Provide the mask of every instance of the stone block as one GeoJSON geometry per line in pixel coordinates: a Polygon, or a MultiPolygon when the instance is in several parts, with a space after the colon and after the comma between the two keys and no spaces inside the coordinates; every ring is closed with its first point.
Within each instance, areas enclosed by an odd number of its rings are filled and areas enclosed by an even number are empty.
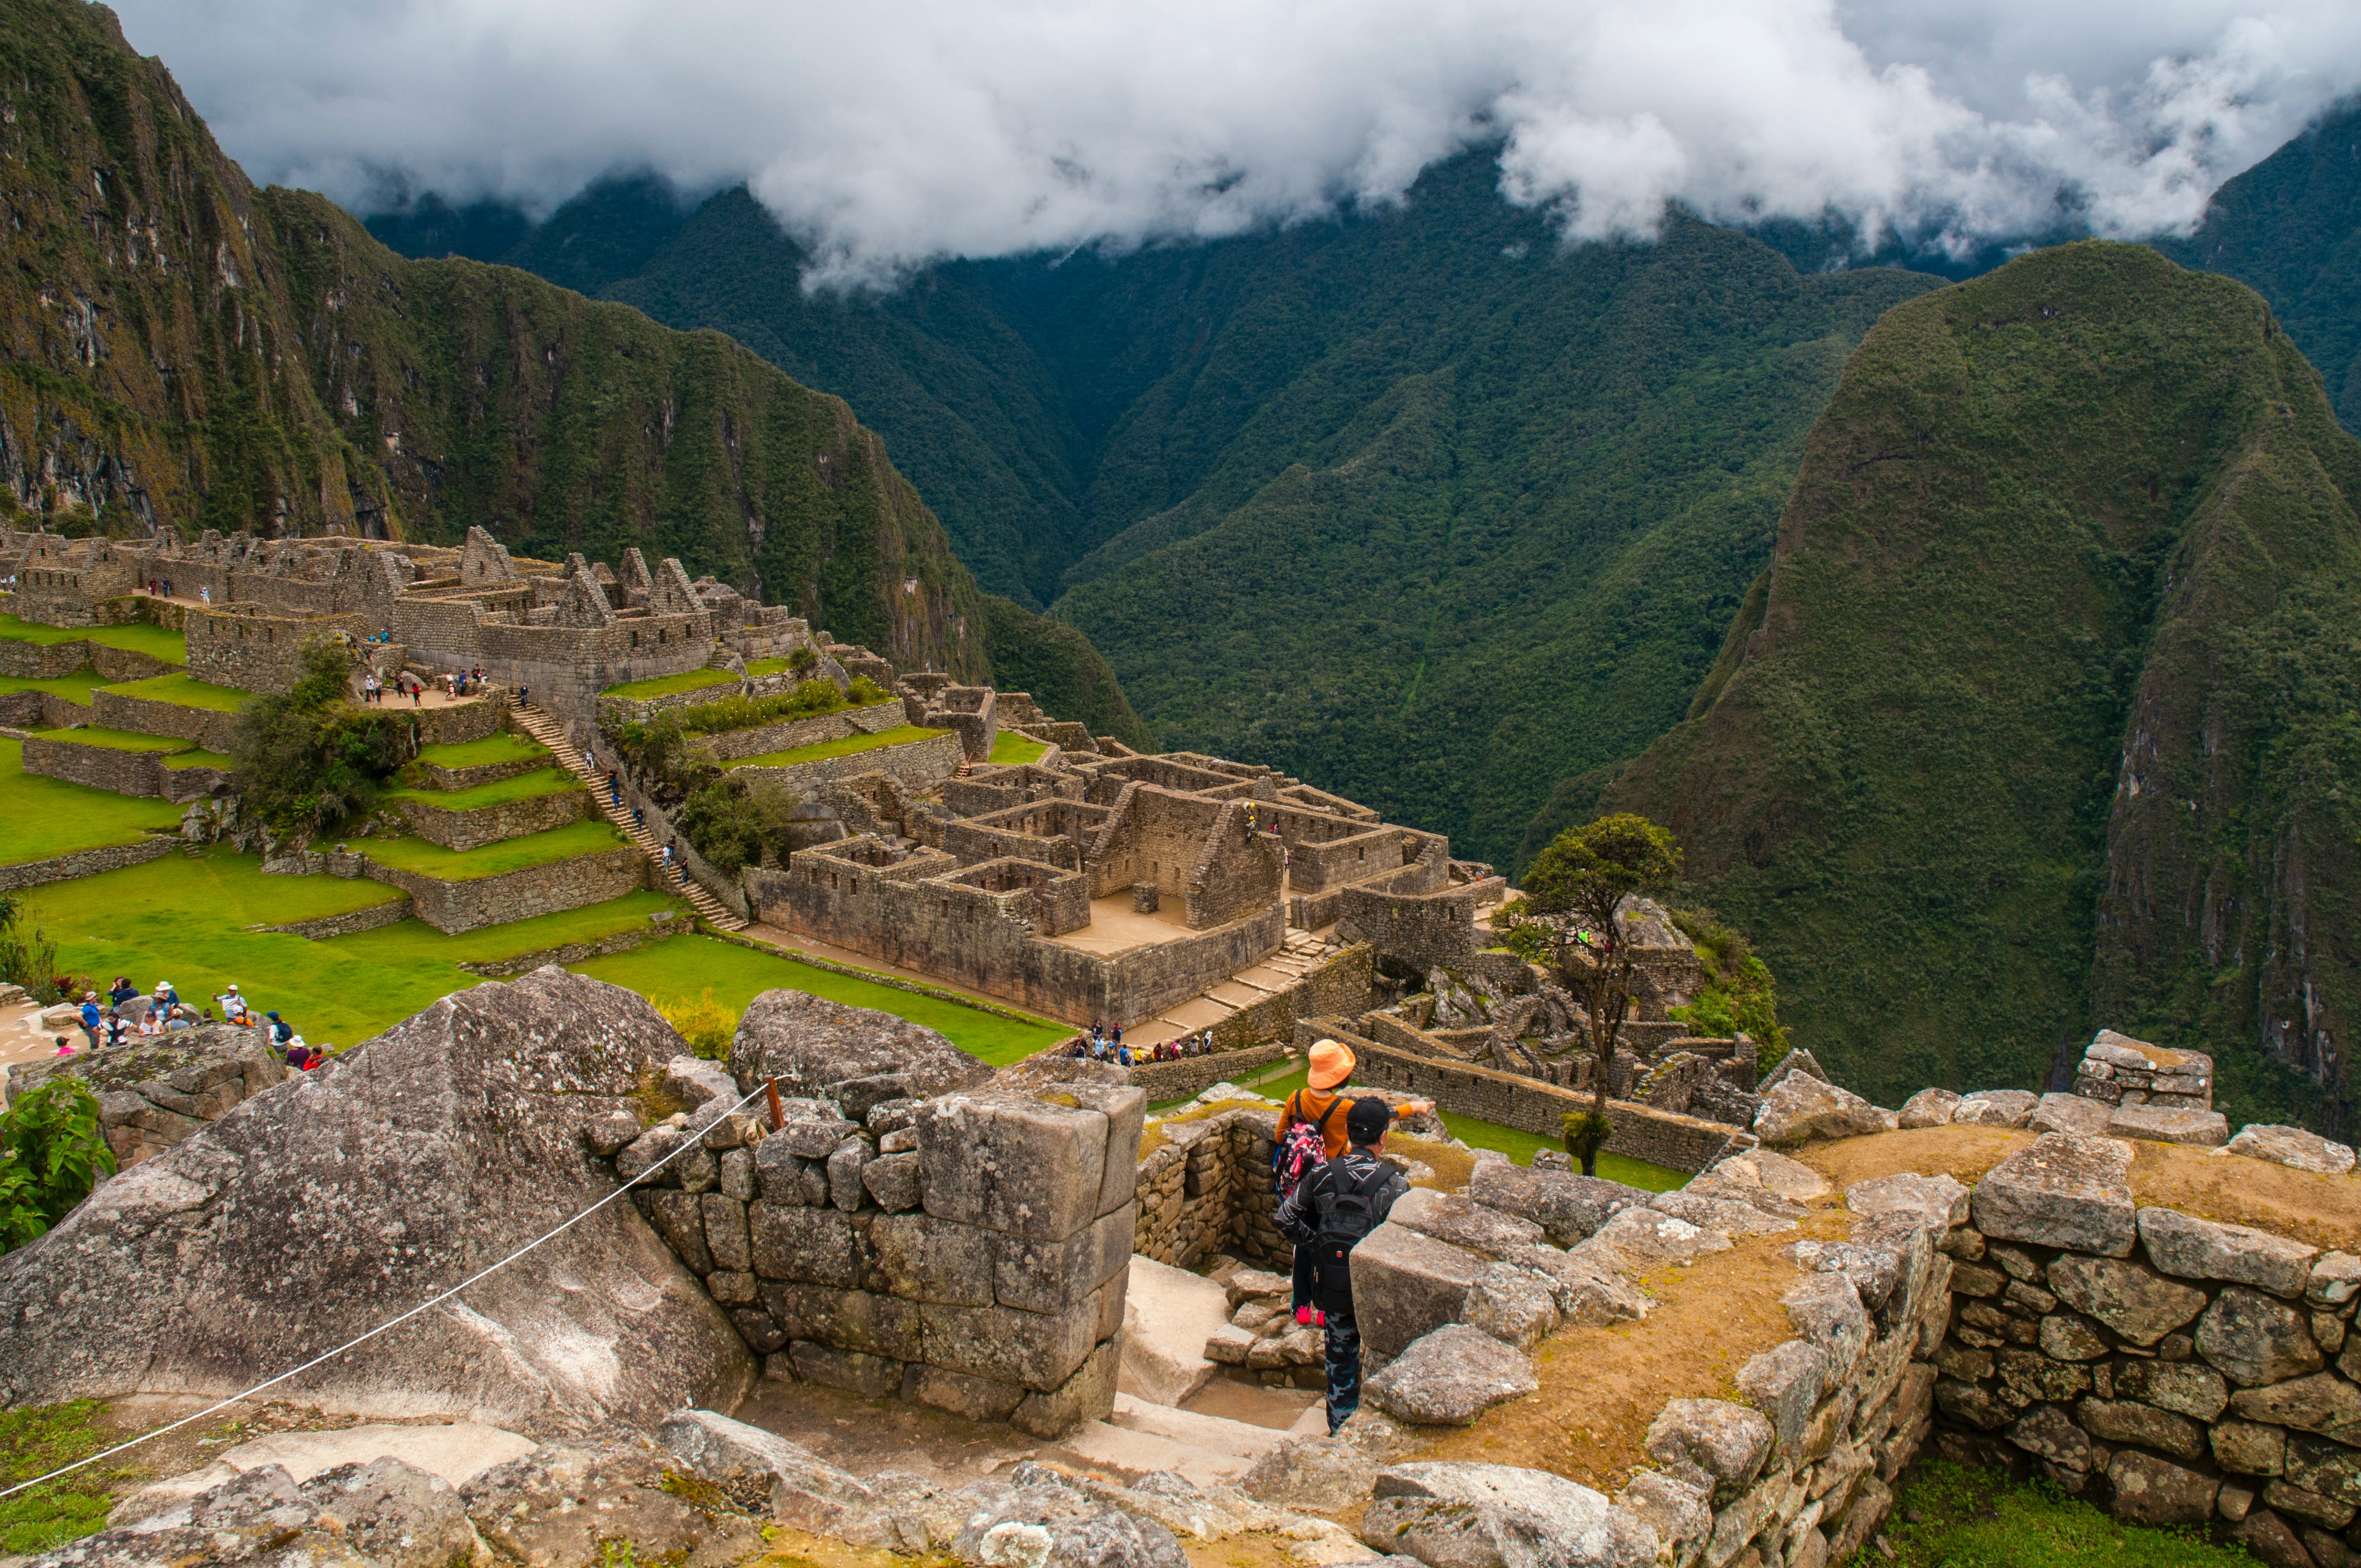
{"type": "Polygon", "coordinates": [[[1916,1092],[1905,1102],[1898,1113],[1899,1126],[1904,1130],[1949,1125],[1960,1097],[1957,1092],[1938,1088],[1927,1088],[1916,1092]]]}
{"type": "MultiPolygon", "coordinates": [[[[921,1206],[921,1177],[918,1155],[914,1151],[887,1153],[864,1166],[861,1175],[865,1189],[880,1209],[889,1213],[900,1213],[921,1206]]],[[[887,1135],[888,1139],[899,1135],[887,1135]]]]}
{"type": "Polygon", "coordinates": [[[1713,1399],[1677,1399],[1668,1402],[1651,1424],[1644,1441],[1649,1454],[1665,1467],[1694,1464],[1712,1480],[1714,1500],[1724,1504],[1748,1488],[1774,1448],[1778,1435],[1763,1412],[1735,1403],[1713,1399]]]}
{"type": "Polygon", "coordinates": [[[1962,1096],[1953,1113],[1953,1124],[1979,1124],[2019,1128],[2026,1126],[2038,1105],[2040,1097],[2029,1091],[2012,1090],[1975,1091],[1962,1096]]]}
{"type": "Polygon", "coordinates": [[[2092,1385],[2092,1370],[2082,1364],[2057,1362],[2037,1351],[2005,1347],[1995,1354],[2003,1385],[2029,1399],[2065,1404],[2091,1391],[2092,1385]]]}
{"type": "Polygon", "coordinates": [[[2185,1278],[2219,1280],[2246,1285],[2288,1299],[2302,1295],[2319,1249],[2257,1229],[2207,1221],[2160,1208],[2143,1208],[2138,1214],[2138,1226],[2150,1260],[2162,1272],[2185,1278]]]}
{"type": "Polygon", "coordinates": [[[1468,1325],[1452,1322],[1419,1339],[1367,1382],[1365,1395],[1378,1408],[1397,1420],[1413,1425],[1467,1425],[1491,1407],[1537,1391],[1539,1384],[1524,1354],[1468,1325]]]}
{"type": "Polygon", "coordinates": [[[2248,1387],[2278,1383],[2320,1370],[2325,1360],[2310,1330],[2308,1315],[2273,1298],[2243,1286],[2225,1287],[2200,1320],[2194,1337],[2195,1350],[2234,1383],[2248,1387]]]}
{"type": "Polygon", "coordinates": [[[792,1114],[784,1119],[782,1126],[763,1141],[765,1147],[776,1144],[780,1157],[790,1156],[804,1159],[825,1160],[858,1128],[854,1123],[838,1114],[792,1114]]]}
{"type": "Polygon", "coordinates": [[[1475,1254],[1389,1223],[1378,1226],[1354,1248],[1351,1271],[1356,1320],[1367,1347],[1387,1356],[1400,1354],[1414,1341],[1459,1317],[1468,1290],[1487,1261],[1475,1254]]]}
{"type": "Polygon", "coordinates": [[[2266,1508],[2252,1508],[2230,1538],[2246,1548],[2250,1554],[2271,1568],[2318,1568],[2293,1530],[2276,1514],[2266,1508]]]}
{"type": "Polygon", "coordinates": [[[2356,1150],[2351,1146],[2333,1142],[2301,1128],[2267,1124],[2250,1124],[2244,1127],[2223,1146],[2227,1156],[2255,1158],[2315,1173],[2343,1175],[2356,1168],[2356,1150]]]}
{"type": "Polygon", "coordinates": [[[862,1290],[841,1290],[817,1285],[765,1281],[757,1290],[765,1311],[787,1339],[799,1339],[906,1362],[924,1360],[928,1353],[920,1305],[862,1290]]]}
{"type": "Polygon", "coordinates": [[[2133,1449],[2117,1453],[2106,1470],[2114,1493],[2111,1509],[2116,1519],[2146,1525],[2204,1524],[2212,1517],[2220,1483],[2217,1479],[2133,1449]]]}
{"type": "Polygon", "coordinates": [[[2086,1434],[2053,1405],[2037,1405],[2007,1429],[2005,1441],[2040,1460],[2068,1471],[2086,1475],[2099,1464],[2098,1453],[2086,1434]]]}
{"type": "Polygon", "coordinates": [[[1214,1374],[1215,1361],[1208,1354],[1208,1341],[1227,1332],[1239,1339],[1232,1364],[1241,1364],[1254,1336],[1227,1323],[1228,1301],[1221,1283],[1143,1256],[1128,1260],[1125,1348],[1119,1378],[1120,1390],[1158,1405],[1176,1406],[1205,1385],[1214,1374]]]}
{"type": "Polygon", "coordinates": [[[1466,1194],[1472,1202],[1541,1225],[1551,1243],[1570,1247],[1593,1234],[1619,1212],[1648,1204],[1653,1195],[1643,1190],[1573,1173],[1520,1167],[1506,1161],[1486,1161],[1474,1168],[1466,1194]]]}
{"type": "Polygon", "coordinates": [[[1495,1464],[1423,1463],[1395,1465],[1378,1473],[1359,1533],[1380,1552],[1403,1552],[1433,1568],[1638,1568],[1655,1562],[1659,1546],[1653,1530],[1612,1507],[1601,1494],[1546,1472],[1495,1464]]]}
{"type": "Polygon", "coordinates": [[[1411,1188],[1398,1199],[1387,1215],[1389,1221],[1446,1243],[1495,1258],[1506,1256],[1516,1248],[1543,1242],[1545,1233],[1541,1224],[1481,1204],[1463,1195],[1444,1194],[1423,1188],[1411,1188]]]}
{"type": "Polygon", "coordinates": [[[786,1336],[768,1312],[754,1308],[740,1307],[730,1310],[731,1321],[751,1350],[758,1354],[768,1355],[782,1349],[786,1343],[786,1336]]]}
{"type": "Polygon", "coordinates": [[[1021,1385],[1039,1392],[1056,1391],[1077,1371],[1094,1347],[1099,1316],[1095,1303],[1086,1301],[1060,1314],[1046,1314],[994,1306],[975,1307],[925,1303],[917,1307],[924,1326],[927,1362],[962,1373],[1021,1385]]]}
{"type": "Polygon", "coordinates": [[[750,1206],[748,1212],[754,1272],[768,1279],[814,1284],[843,1289],[860,1288],[866,1271],[867,1238],[845,1215],[832,1210],[780,1206],[766,1201],[750,1206]]]}
{"type": "Polygon", "coordinates": [[[870,1144],[860,1137],[846,1137],[825,1160],[829,1201],[833,1207],[843,1212],[856,1212],[862,1207],[865,1190],[862,1177],[862,1169],[875,1156],[870,1144]]]}
{"type": "Polygon", "coordinates": [[[1137,1152],[1144,1127],[1147,1095],[1142,1089],[1126,1084],[1079,1082],[1057,1085],[1049,1092],[1072,1102],[1075,1109],[1094,1112],[1106,1119],[1105,1149],[1102,1163],[1101,1186],[1093,1213],[1104,1214],[1130,1203],[1136,1195],[1137,1152]]]}
{"type": "Polygon", "coordinates": [[[707,1292],[718,1302],[725,1306],[751,1306],[756,1301],[758,1282],[752,1273],[718,1269],[705,1278],[707,1292]]]}
{"type": "Polygon", "coordinates": [[[2273,1479],[2266,1484],[2261,1497],[2267,1505],[2283,1514],[2305,1523],[2332,1530],[2340,1530],[2352,1521],[2356,1509],[2353,1504],[2322,1497],[2284,1479],[2273,1479]]]}
{"type": "Polygon", "coordinates": [[[1841,1274],[1819,1274],[1799,1280],[1782,1296],[1782,1304],[1790,1323],[1804,1342],[1820,1349],[1827,1358],[1825,1392],[1829,1392],[1853,1373],[1873,1333],[1869,1316],[1851,1279],[1841,1274]]]}
{"type": "Polygon", "coordinates": [[[1993,1168],[1975,1188],[1971,1203],[1975,1227],[1986,1237],[2124,1258],[2130,1253],[2136,1235],[2136,1209],[2128,1179],[2132,1156],[2129,1146],[2111,1140],[2055,1132],[2048,1134],[1993,1168]]]}
{"type": "Polygon", "coordinates": [[[1060,1241],[1032,1241],[1014,1236],[1001,1237],[994,1273],[994,1299],[1000,1305],[1041,1312],[1058,1312],[1092,1296],[1098,1288],[1119,1275],[1131,1256],[1134,1235],[1133,1210],[1127,1205],[1099,1217],[1091,1226],[1060,1241]]]}
{"type": "Polygon", "coordinates": [[[2104,1102],[2076,1093],[2050,1092],[2043,1094],[2025,1126],[2035,1133],[2069,1133],[2091,1136],[2105,1135],[2110,1107],[2104,1102]]]}
{"type": "Polygon", "coordinates": [[[2306,1301],[2317,1309],[2336,1310],[2350,1304],[2361,1290],[2361,1258],[2343,1252],[2330,1252],[2315,1260],[2307,1280],[2305,1296],[2306,1301]]]}
{"type": "Polygon", "coordinates": [[[2070,1255],[2058,1259],[2047,1272],[2050,1289],[2064,1302],[2102,1323],[2136,1346],[2153,1346],[2169,1333],[2191,1321],[2206,1306],[2204,1292],[2168,1279],[2145,1266],[2107,1257],[2091,1258],[2070,1255]]]}
{"type": "Polygon", "coordinates": [[[2251,1475],[2275,1476],[2283,1471],[2289,1434],[2279,1427],[2241,1420],[2218,1421],[2209,1432],[2210,1444],[2217,1463],[2225,1470],[2251,1475]]]}
{"type": "Polygon", "coordinates": [[[2361,1504],[2361,1452],[2340,1443],[2296,1433],[2288,1440],[2283,1474],[2288,1482],[2309,1492],[2349,1506],[2361,1504]]]}
{"type": "Polygon", "coordinates": [[[2225,1117],[2219,1112],[2147,1103],[2117,1105],[2110,1113],[2106,1132],[2112,1137],[2135,1138],[2206,1147],[2224,1147],[2230,1135],[2225,1117]]]}
{"type": "Polygon", "coordinates": [[[2008,1424],[2014,1416],[2009,1407],[2002,1404],[1993,1392],[1976,1385],[1949,1378],[1938,1378],[1932,1392],[1938,1409],[1954,1420],[1991,1432],[2008,1424]]]}
{"type": "Polygon", "coordinates": [[[1750,1359],[1736,1374],[1736,1386],[1748,1400],[1770,1420],[1783,1455],[1791,1455],[1800,1447],[1816,1408],[1828,1382],[1828,1358],[1825,1351],[1798,1340],[1786,1342],[1750,1359]]]}
{"type": "Polygon", "coordinates": [[[868,1277],[873,1289],[906,1300],[965,1306],[991,1305],[1000,1247],[1004,1239],[985,1230],[919,1212],[876,1216],[867,1227],[868,1277]]]}
{"type": "Polygon", "coordinates": [[[1012,1426],[1043,1439],[1057,1439],[1084,1422],[1102,1420],[1113,1411],[1123,1355],[1123,1336],[1119,1333],[1093,1348],[1079,1368],[1056,1389],[1027,1392],[1009,1417],[1012,1426]]]}
{"type": "Polygon", "coordinates": [[[2089,1433],[2105,1442],[2143,1446],[2189,1461],[2202,1460],[2207,1453],[2206,1432],[2196,1421],[2148,1405],[2127,1400],[2083,1398],[2075,1407],[2076,1420],[2089,1433]]]}
{"type": "Polygon", "coordinates": [[[652,1195],[650,1217],[657,1231],[690,1270],[701,1276],[711,1272],[715,1265],[704,1235],[699,1196],[680,1191],[660,1190],[652,1195]]]}
{"type": "Polygon", "coordinates": [[[1029,1392],[1020,1386],[954,1372],[939,1367],[921,1365],[911,1367],[906,1376],[904,1398],[911,1402],[925,1404],[977,1421],[1005,1421],[1029,1392]]]}
{"type": "Polygon", "coordinates": [[[2289,1427],[2323,1435],[2361,1447],[2361,1388],[2327,1371],[2268,1386],[2238,1389],[2231,1398],[2231,1413],[2242,1420],[2289,1427]]]}
{"type": "Polygon", "coordinates": [[[754,1151],[755,1172],[763,1201],[777,1206],[809,1206],[810,1197],[807,1183],[805,1160],[795,1155],[785,1140],[775,1137],[765,1139],[754,1151]]]}
{"type": "Polygon", "coordinates": [[[725,1152],[719,1157],[719,1190],[725,1195],[741,1203],[754,1201],[762,1193],[753,1149],[742,1147],[725,1152]]]}
{"type": "Polygon", "coordinates": [[[1885,1114],[1852,1092],[1803,1073],[1792,1073],[1763,1093],[1752,1130],[1763,1144],[1775,1148],[1793,1147],[1816,1139],[1836,1139],[1886,1131],[1885,1114]]]}
{"type": "Polygon", "coordinates": [[[618,1109],[594,1120],[583,1127],[584,1141],[593,1154],[602,1157],[612,1157],[642,1135],[644,1129],[638,1116],[630,1111],[618,1109]]]}
{"type": "Polygon", "coordinates": [[[2116,1398],[2136,1400],[2208,1423],[2217,1419],[2227,1406],[2231,1391],[2221,1375],[2209,1366],[2195,1361],[2174,1362],[2129,1360],[2113,1369],[2112,1380],[2116,1398]]]}
{"type": "Polygon", "coordinates": [[[750,1234],[744,1204],[722,1191],[703,1193],[699,1199],[707,1246],[716,1269],[749,1272],[753,1266],[750,1234]]]}
{"type": "Polygon", "coordinates": [[[1492,1263],[1481,1271],[1465,1299],[1461,1316],[1464,1321],[1528,1355],[1561,1321],[1552,1279],[1512,1264],[1492,1263]]]}
{"type": "Polygon", "coordinates": [[[1063,1240],[1098,1218],[1108,1144],[1109,1120],[1103,1113],[1053,1102],[1058,1090],[1047,1090],[1039,1099],[1022,1094],[952,1093],[927,1102],[918,1123],[924,1208],[935,1216],[1034,1239],[1063,1240]]]}
{"type": "Polygon", "coordinates": [[[1853,1213],[1865,1216],[1899,1212],[1921,1217],[1938,1236],[1969,1221],[1971,1190],[1948,1175],[1928,1176],[1903,1173],[1858,1182],[1845,1189],[1846,1207],[1853,1213]]]}
{"type": "Polygon", "coordinates": [[[892,1398],[899,1392],[904,1374],[902,1362],[853,1351],[844,1351],[813,1342],[799,1340],[789,1344],[789,1357],[798,1377],[805,1381],[872,1398],[892,1398]]]}

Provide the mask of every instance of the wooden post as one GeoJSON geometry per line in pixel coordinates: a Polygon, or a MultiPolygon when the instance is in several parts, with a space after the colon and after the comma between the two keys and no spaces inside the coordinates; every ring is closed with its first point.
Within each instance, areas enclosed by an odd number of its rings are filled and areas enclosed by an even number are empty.
{"type": "Polygon", "coordinates": [[[775,1133],[783,1127],[784,1118],[781,1100],[774,1077],[766,1080],[767,1097],[770,1131],[775,1133]]]}

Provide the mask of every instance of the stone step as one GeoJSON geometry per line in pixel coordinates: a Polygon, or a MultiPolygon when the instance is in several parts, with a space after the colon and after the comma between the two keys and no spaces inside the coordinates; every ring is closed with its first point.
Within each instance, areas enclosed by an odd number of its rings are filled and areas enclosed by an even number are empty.
{"type": "Polygon", "coordinates": [[[1060,1443],[1044,1451],[1044,1458],[1062,1459],[1079,1468],[1110,1472],[1130,1484],[1154,1472],[1171,1471],[1201,1488],[1236,1483],[1251,1466],[1253,1459],[1104,1421],[1093,1421],[1075,1429],[1060,1443]]]}
{"type": "Polygon", "coordinates": [[[1119,1391],[1108,1423],[1124,1429],[1239,1459],[1247,1466],[1290,1434],[1284,1430],[1164,1406],[1119,1391]]]}

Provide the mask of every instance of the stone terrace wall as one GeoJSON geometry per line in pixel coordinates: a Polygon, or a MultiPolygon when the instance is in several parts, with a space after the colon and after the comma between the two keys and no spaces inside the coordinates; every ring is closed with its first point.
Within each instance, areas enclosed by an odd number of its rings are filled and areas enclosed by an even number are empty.
{"type": "Polygon", "coordinates": [[[88,876],[140,864],[163,857],[182,845],[178,835],[159,835],[135,843],[104,847],[47,859],[0,865],[0,893],[88,876]]]}
{"type": "Polygon", "coordinates": [[[404,822],[413,833],[445,848],[463,851],[511,839],[567,826],[593,814],[588,790],[578,788],[525,797],[464,810],[450,809],[429,802],[405,799],[394,803],[404,822]]]}
{"type": "Polygon", "coordinates": [[[29,737],[23,741],[23,772],[61,780],[129,796],[156,797],[165,794],[161,754],[29,737]]]}
{"type": "Polygon", "coordinates": [[[896,727],[902,719],[897,704],[886,703],[798,719],[793,719],[741,729],[723,731],[698,738],[720,761],[728,762],[861,735],[879,733],[896,727]]]}
{"type": "Polygon", "coordinates": [[[1210,1029],[1216,1050],[1227,1053],[1267,1041],[1290,1046],[1296,1039],[1296,1025],[1303,1019],[1323,1016],[1358,1016],[1374,1001],[1374,951],[1367,944],[1356,944],[1337,953],[1293,985],[1230,1014],[1210,1029]]]}
{"type": "MultiPolygon", "coordinates": [[[[508,696],[497,687],[478,696],[438,707],[415,707],[409,711],[416,726],[420,744],[460,744],[489,738],[501,730],[507,716],[508,696]]],[[[396,711],[397,706],[390,695],[384,705],[387,711],[396,711]]]]}
{"type": "Polygon", "coordinates": [[[974,1420],[1006,1420],[1047,1437],[1112,1410],[1135,1217],[1135,1182],[1144,1099],[1131,1088],[1072,1083],[1029,1092],[994,1089],[884,1102],[857,1124],[829,1101],[796,1101],[775,1133],[756,1115],[730,1114],[649,1132],[617,1154],[617,1176],[626,1180],[690,1137],[702,1144],[633,1194],[653,1226],[725,1309],[772,1375],[932,1405],[974,1420]]]}
{"type": "Polygon", "coordinates": [[[1433,892],[1378,892],[1366,885],[1345,888],[1337,896],[1335,915],[1339,937],[1353,941],[1369,940],[1382,956],[1424,969],[1462,967],[1489,938],[1479,935],[1474,919],[1477,904],[1506,888],[1502,879],[1494,878],[1433,892]]]}
{"type": "Polygon", "coordinates": [[[1160,1124],[1161,1144],[1138,1162],[1138,1208],[1134,1251],[1159,1262],[1188,1268],[1219,1252],[1282,1271],[1291,1265],[1292,1248],[1276,1230],[1277,1198],[1268,1174],[1278,1112],[1249,1107],[1191,1122],[1172,1122],[1160,1124]]]}
{"type": "Polygon", "coordinates": [[[190,740],[205,750],[226,753],[235,745],[237,721],[236,711],[221,711],[126,695],[103,686],[93,692],[92,708],[95,723],[102,727],[190,740]]]}
{"type": "MultiPolygon", "coordinates": [[[[1564,1114],[1590,1110],[1592,1097],[1520,1075],[1417,1055],[1362,1037],[1352,1018],[1328,1017],[1302,1021],[1296,1025],[1296,1048],[1306,1051],[1318,1037],[1335,1038],[1350,1047],[1357,1058],[1356,1079],[1373,1085],[1431,1098],[1443,1109],[1553,1138],[1562,1135],[1564,1114]]],[[[1753,1146],[1752,1135],[1740,1128],[1612,1099],[1607,1110],[1615,1130],[1605,1147],[1609,1152],[1677,1170],[1700,1171],[1729,1152],[1753,1146]]]]}
{"type": "Polygon", "coordinates": [[[0,676],[28,679],[55,679],[68,675],[89,663],[92,644],[81,641],[49,644],[14,640],[0,640],[0,676]]]}
{"type": "Polygon", "coordinates": [[[619,847],[505,873],[463,881],[445,881],[379,864],[357,851],[302,850],[266,862],[264,871],[275,874],[325,874],[378,881],[408,893],[416,916],[441,931],[453,934],[605,902],[646,886],[646,859],[635,846],[619,847]]]}
{"type": "Polygon", "coordinates": [[[185,634],[190,674],[206,683],[255,692],[287,692],[301,674],[300,651],[308,642],[341,630],[359,636],[368,630],[363,617],[356,615],[287,618],[263,614],[257,606],[235,606],[199,610],[187,616],[185,634]]]}
{"type": "Polygon", "coordinates": [[[2361,1490],[2361,1341],[2352,1331],[2361,1258],[2158,1207],[2135,1207],[2128,1143],[2051,1133],[1991,1171],[1973,1191],[1971,1222],[1946,1242],[1959,1308],[1932,1354],[1943,1452],[1968,1462],[2032,1461],[2065,1490],[2110,1506],[2118,1518],[2148,1524],[2206,1525],[2210,1520],[2278,1568],[2344,1562],[2361,1490]]]}
{"type": "Polygon", "coordinates": [[[1253,1071],[1292,1055],[1287,1044],[1275,1040],[1267,1043],[1170,1061],[1142,1063],[1126,1070],[1130,1082],[1143,1090],[1150,1105],[1191,1098],[1218,1082],[1235,1081],[1238,1075],[1253,1071]]]}
{"type": "Polygon", "coordinates": [[[947,730],[917,740],[784,766],[751,766],[736,771],[751,784],[759,778],[774,780],[799,796],[865,773],[884,773],[906,787],[925,789],[951,777],[963,759],[958,736],[947,730]]]}
{"type": "Polygon", "coordinates": [[[540,755],[454,768],[425,762],[419,764],[431,788],[440,791],[457,793],[537,771],[555,765],[555,758],[545,752],[540,755]]]}

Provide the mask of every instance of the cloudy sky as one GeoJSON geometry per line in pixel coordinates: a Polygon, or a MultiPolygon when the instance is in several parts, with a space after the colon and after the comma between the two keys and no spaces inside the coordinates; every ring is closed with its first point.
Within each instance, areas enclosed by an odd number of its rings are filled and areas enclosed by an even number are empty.
{"type": "Polygon", "coordinates": [[[1867,230],[1964,244],[2039,231],[2066,200],[2096,232],[2126,236],[2190,225],[2212,190],[2361,85],[2361,6],[2351,0],[872,0],[859,5],[761,0],[113,0],[135,45],[164,58],[225,146],[258,180],[309,186],[361,207],[394,176],[456,198],[495,194],[544,211],[606,170],[649,166],[694,189],[742,180],[822,258],[826,277],[880,279],[930,258],[1208,236],[1400,195],[1422,167],[1475,141],[1500,140],[1505,193],[1557,213],[1570,239],[1650,232],[1669,198],[1726,219],[1839,211],[1867,230]]]}

